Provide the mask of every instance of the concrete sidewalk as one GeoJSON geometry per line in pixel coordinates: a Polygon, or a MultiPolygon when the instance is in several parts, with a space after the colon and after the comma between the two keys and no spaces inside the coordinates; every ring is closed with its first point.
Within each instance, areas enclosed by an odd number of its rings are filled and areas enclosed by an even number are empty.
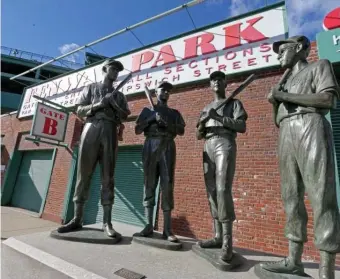
{"type": "Polygon", "coordinates": [[[45,220],[38,217],[33,213],[29,211],[13,207],[1,206],[1,239],[3,240],[8,238],[12,236],[16,236],[38,232],[49,231],[61,225],[59,224],[45,220]]]}
{"type": "MultiPolygon", "coordinates": [[[[254,272],[254,265],[262,261],[270,261],[279,259],[278,257],[274,257],[261,253],[237,249],[234,249],[243,255],[248,261],[240,268],[232,272],[223,272],[218,270],[208,262],[192,252],[191,247],[197,240],[179,237],[185,247],[180,251],[169,251],[155,248],[131,242],[133,233],[138,232],[141,228],[114,222],[114,228],[124,236],[123,241],[115,245],[107,245],[93,244],[65,241],[52,238],[49,236],[50,232],[35,233],[30,235],[24,235],[7,239],[3,244],[44,264],[72,278],[123,279],[113,273],[122,268],[145,275],[149,279],[190,279],[213,278],[218,279],[227,278],[234,279],[239,278],[246,279],[257,278],[254,272]]],[[[309,263],[305,263],[305,271],[314,278],[318,278],[318,264],[309,263]]],[[[340,278],[340,271],[336,270],[336,278],[340,278]]],[[[88,227],[101,228],[100,224],[88,227]]]]}

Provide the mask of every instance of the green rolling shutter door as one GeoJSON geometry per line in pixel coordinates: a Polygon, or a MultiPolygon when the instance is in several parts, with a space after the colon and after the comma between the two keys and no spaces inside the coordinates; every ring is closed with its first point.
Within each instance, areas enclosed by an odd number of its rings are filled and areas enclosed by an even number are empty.
{"type": "Polygon", "coordinates": [[[37,150],[35,151],[25,151],[23,155],[19,170],[17,176],[11,201],[12,206],[25,209],[39,213],[46,194],[46,192],[49,186],[50,177],[53,165],[53,150],[37,150]]]}
{"type": "MultiPolygon", "coordinates": [[[[120,147],[118,153],[115,174],[115,197],[112,215],[112,220],[143,227],[146,223],[143,204],[143,179],[144,181],[142,166],[142,146],[134,146],[132,147],[120,147]]],[[[100,191],[101,185],[100,168],[99,163],[92,178],[89,201],[86,203],[84,215],[84,224],[102,223],[103,217],[102,207],[100,203],[100,191]]]]}

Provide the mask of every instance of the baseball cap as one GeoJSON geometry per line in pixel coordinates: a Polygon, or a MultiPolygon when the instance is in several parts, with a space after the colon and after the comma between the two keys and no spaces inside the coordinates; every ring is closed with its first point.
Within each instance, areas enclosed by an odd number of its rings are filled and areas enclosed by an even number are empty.
{"type": "Polygon", "coordinates": [[[162,81],[158,86],[158,88],[162,88],[166,90],[171,90],[173,87],[174,86],[170,83],[166,81],[162,81]]]}
{"type": "Polygon", "coordinates": [[[210,74],[210,80],[211,80],[217,77],[222,77],[220,78],[225,79],[226,76],[225,73],[224,73],[221,71],[214,71],[214,72],[210,74]]]}
{"type": "Polygon", "coordinates": [[[103,64],[103,67],[110,65],[112,65],[116,67],[118,67],[116,68],[120,71],[124,70],[124,67],[122,63],[118,61],[113,59],[114,58],[110,58],[110,59],[105,60],[103,64]]]}
{"type": "Polygon", "coordinates": [[[303,45],[303,49],[308,51],[309,52],[311,44],[310,45],[310,41],[306,36],[300,35],[296,36],[293,36],[287,39],[278,41],[273,43],[273,51],[278,54],[279,48],[282,44],[291,43],[300,43],[303,45]]]}

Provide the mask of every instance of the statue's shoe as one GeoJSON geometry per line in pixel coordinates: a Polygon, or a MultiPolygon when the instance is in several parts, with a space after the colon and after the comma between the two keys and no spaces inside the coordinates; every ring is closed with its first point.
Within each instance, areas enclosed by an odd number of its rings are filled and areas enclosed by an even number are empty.
{"type": "Polygon", "coordinates": [[[64,225],[59,227],[57,230],[59,233],[65,233],[81,229],[82,227],[82,226],[81,222],[75,219],[72,219],[70,222],[64,225]]]}
{"type": "Polygon", "coordinates": [[[178,238],[176,236],[169,232],[163,232],[163,238],[171,242],[178,242],[178,238]]]}
{"type": "Polygon", "coordinates": [[[147,237],[147,236],[151,236],[153,233],[153,226],[150,224],[149,224],[145,226],[143,230],[139,233],[141,237],[142,236],[147,237]]]}
{"type": "Polygon", "coordinates": [[[103,231],[108,235],[106,236],[112,237],[116,237],[117,235],[117,233],[113,228],[112,224],[108,223],[109,224],[103,224],[103,231]]]}
{"type": "Polygon", "coordinates": [[[222,248],[222,240],[217,238],[211,238],[213,239],[203,240],[199,241],[198,244],[201,248],[222,248]]]}
{"type": "Polygon", "coordinates": [[[276,273],[280,273],[296,275],[301,275],[301,276],[305,275],[304,270],[304,268],[302,264],[296,264],[288,258],[283,258],[285,259],[275,262],[260,263],[261,268],[262,268],[271,272],[276,273]]]}
{"type": "Polygon", "coordinates": [[[232,239],[230,235],[225,235],[223,239],[222,250],[220,257],[221,260],[224,261],[228,262],[229,261],[232,259],[233,254],[232,239]]]}

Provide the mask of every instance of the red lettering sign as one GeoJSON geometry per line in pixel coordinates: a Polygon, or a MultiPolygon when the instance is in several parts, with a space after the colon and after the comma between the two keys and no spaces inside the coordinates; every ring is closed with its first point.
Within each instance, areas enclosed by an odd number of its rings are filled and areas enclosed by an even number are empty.
{"type": "Polygon", "coordinates": [[[43,106],[42,108],[41,106],[40,111],[42,114],[49,115],[51,117],[56,118],[62,120],[66,119],[65,118],[64,114],[61,114],[58,112],[53,111],[49,110],[47,111],[43,106]]]}
{"type": "Polygon", "coordinates": [[[184,64],[178,64],[176,68],[177,72],[185,71],[184,70],[182,66],[184,64]]]}
{"type": "Polygon", "coordinates": [[[257,65],[256,60],[256,58],[251,58],[249,59],[248,60],[248,66],[250,66],[257,65]]]}
{"type": "Polygon", "coordinates": [[[154,53],[150,51],[146,51],[146,52],[141,53],[133,56],[132,59],[132,72],[140,71],[141,69],[141,65],[149,62],[153,59],[154,55],[154,53]]]}
{"type": "Polygon", "coordinates": [[[190,61],[188,65],[189,65],[189,68],[196,68],[197,66],[197,64],[193,65],[195,66],[191,65],[194,63],[198,63],[194,60],[190,61]]]}
{"type": "Polygon", "coordinates": [[[223,70],[226,71],[226,66],[227,65],[223,64],[218,66],[218,70],[221,71],[223,70]]]}
{"type": "Polygon", "coordinates": [[[175,57],[175,55],[171,46],[172,45],[166,45],[161,48],[157,58],[156,60],[150,68],[157,67],[158,62],[163,62],[162,65],[164,65],[175,62],[177,61],[175,57]]]}
{"type": "Polygon", "coordinates": [[[271,50],[271,45],[268,43],[264,43],[260,45],[260,52],[267,52],[271,50]]]}
{"type": "Polygon", "coordinates": [[[164,73],[165,74],[170,74],[172,72],[171,67],[166,67],[164,73]]]}
{"type": "Polygon", "coordinates": [[[210,33],[200,35],[184,40],[185,44],[185,50],[184,59],[192,58],[198,56],[198,48],[201,48],[202,55],[208,54],[216,51],[215,46],[211,43],[214,39],[214,35],[210,33]]]}
{"type": "MultiPolygon", "coordinates": [[[[255,27],[256,23],[263,19],[263,16],[257,16],[257,17],[247,20],[247,24],[244,28],[242,23],[237,23],[223,28],[225,35],[224,50],[242,45],[242,39],[249,43],[253,43],[267,39],[269,38],[266,36],[255,27]]],[[[153,62],[151,68],[153,68],[179,61],[174,53],[173,46],[169,44],[162,46],[156,56],[154,52],[149,50],[143,52],[132,56],[132,72],[137,72],[141,70],[142,65],[153,62]]],[[[184,55],[183,60],[184,60],[196,57],[200,55],[205,55],[216,52],[217,50],[213,42],[215,38],[213,33],[206,33],[190,37],[184,40],[184,55]]],[[[260,46],[260,52],[266,52],[272,50],[268,43],[260,46]]],[[[232,52],[228,52],[225,56],[227,60],[232,60],[236,58],[236,53],[232,52]]],[[[243,56],[253,55],[253,49],[251,48],[243,50],[243,56]]],[[[170,67],[165,69],[165,74],[171,73],[170,67]]],[[[203,58],[205,61],[205,65],[208,65],[208,60],[212,57],[203,58]]],[[[192,64],[188,67],[195,68],[192,64]]],[[[218,64],[218,55],[216,58],[218,64]]],[[[180,71],[178,67],[175,70],[180,71]]]]}
{"type": "Polygon", "coordinates": [[[241,27],[242,23],[239,23],[223,28],[225,32],[225,47],[224,49],[232,48],[233,47],[240,46],[241,44],[241,38],[245,40],[249,43],[257,42],[262,40],[267,39],[267,37],[255,28],[253,25],[263,18],[263,16],[260,16],[253,19],[248,20],[247,23],[249,24],[245,29],[241,31],[241,27]]]}
{"type": "Polygon", "coordinates": [[[56,135],[57,132],[57,128],[58,122],[54,119],[47,117],[45,117],[45,120],[43,129],[42,133],[49,135],[56,135]]]}

